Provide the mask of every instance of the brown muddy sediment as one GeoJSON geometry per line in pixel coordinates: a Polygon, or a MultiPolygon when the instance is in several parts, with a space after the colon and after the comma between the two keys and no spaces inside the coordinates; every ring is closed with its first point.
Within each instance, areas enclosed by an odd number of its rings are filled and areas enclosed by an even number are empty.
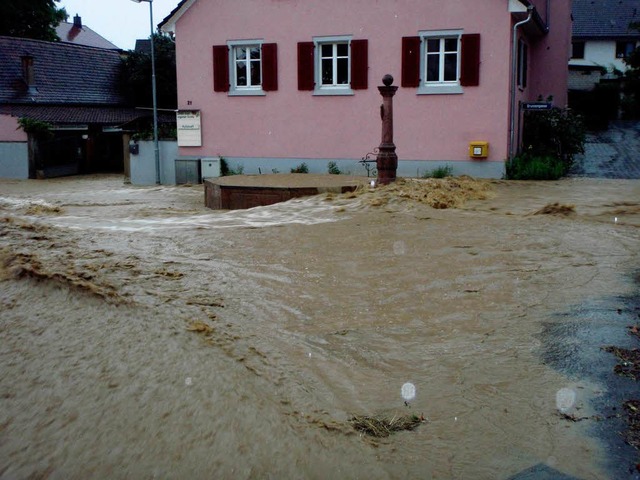
{"type": "Polygon", "coordinates": [[[62,270],[47,270],[34,254],[16,253],[8,248],[0,249],[0,280],[16,280],[24,278],[31,278],[43,282],[50,282],[58,285],[62,288],[66,288],[83,292],[108,300],[119,300],[116,288],[111,285],[94,283],[92,274],[84,271],[79,272],[72,269],[62,270]]]}
{"type": "Polygon", "coordinates": [[[3,365],[0,381],[0,472],[9,477],[48,474],[68,477],[217,476],[240,478],[268,476],[306,478],[506,478],[541,462],[577,478],[602,478],[607,451],[579,422],[568,426],[557,414],[556,395],[563,388],[576,392],[576,399],[568,413],[590,416],[588,398],[602,394],[602,386],[566,376],[541,362],[538,353],[543,322],[562,322],[554,314],[597,293],[628,294],[624,272],[638,264],[640,213],[632,199],[640,197],[638,182],[578,180],[542,183],[492,182],[490,195],[443,210],[397,195],[303,199],[245,212],[214,212],[204,209],[202,187],[126,187],[118,177],[97,177],[0,183],[0,216],[10,219],[0,225],[0,245],[17,258],[36,258],[41,271],[67,274],[64,282],[27,276],[0,280],[0,359],[3,365]],[[416,414],[430,419],[415,430],[395,434],[374,443],[366,441],[348,424],[353,416],[400,416],[416,414]],[[71,286],[86,273],[94,285],[112,289],[128,302],[115,304],[71,286]],[[554,203],[576,206],[572,216],[531,214],[554,203]],[[35,199],[60,208],[55,215],[25,210],[35,199]],[[399,392],[406,381],[416,385],[416,397],[406,406],[399,392]]]}

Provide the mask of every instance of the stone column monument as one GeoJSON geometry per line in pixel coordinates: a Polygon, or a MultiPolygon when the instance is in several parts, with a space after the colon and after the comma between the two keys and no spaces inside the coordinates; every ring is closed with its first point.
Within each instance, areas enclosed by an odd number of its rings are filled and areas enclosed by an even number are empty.
{"type": "Polygon", "coordinates": [[[377,87],[383,98],[383,104],[381,105],[382,131],[382,137],[376,162],[377,168],[377,183],[385,185],[395,181],[398,161],[395,151],[396,147],[393,141],[393,97],[399,87],[391,85],[394,79],[389,73],[382,78],[383,86],[377,87]]]}

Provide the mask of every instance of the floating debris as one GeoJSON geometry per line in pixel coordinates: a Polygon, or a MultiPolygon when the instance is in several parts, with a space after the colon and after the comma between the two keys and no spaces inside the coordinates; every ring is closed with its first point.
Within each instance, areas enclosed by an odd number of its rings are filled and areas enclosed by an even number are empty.
{"type": "Polygon", "coordinates": [[[214,328],[206,323],[201,321],[195,321],[190,323],[187,329],[189,331],[199,333],[205,336],[209,336],[213,334],[214,328]]]}
{"type": "Polygon", "coordinates": [[[574,422],[579,422],[585,420],[591,420],[600,421],[604,418],[598,415],[588,416],[584,416],[580,417],[574,414],[569,414],[562,412],[557,412],[560,417],[560,418],[574,422]]]}
{"type": "Polygon", "coordinates": [[[603,347],[603,350],[614,354],[621,362],[614,366],[614,372],[619,375],[628,377],[637,380],[640,376],[640,352],[637,348],[631,349],[627,349],[614,346],[603,347]]]}
{"type": "Polygon", "coordinates": [[[207,296],[196,297],[190,298],[186,300],[186,304],[189,305],[207,306],[214,307],[219,307],[223,308],[224,306],[222,300],[218,300],[211,298],[207,296]]]}
{"type": "Polygon", "coordinates": [[[640,450],[640,400],[629,400],[624,403],[623,407],[627,415],[628,430],[623,433],[626,442],[635,448],[640,450]]]}
{"type": "Polygon", "coordinates": [[[156,275],[166,277],[166,278],[177,279],[184,277],[184,274],[180,272],[175,271],[171,271],[164,269],[159,269],[154,272],[156,275]]]}
{"type": "MultiPolygon", "coordinates": [[[[615,365],[614,372],[619,375],[628,377],[637,381],[640,375],[640,351],[636,348],[628,349],[612,346],[602,347],[603,350],[614,354],[621,362],[615,365]]],[[[622,406],[627,415],[627,428],[621,433],[626,443],[640,451],[640,400],[636,399],[631,399],[624,402],[622,406]]],[[[627,327],[630,335],[640,338],[640,327],[637,325],[631,325],[627,327]]],[[[635,468],[640,473],[640,463],[636,463],[635,468]]],[[[618,309],[618,314],[622,313],[621,309],[618,309]]]]}
{"type": "Polygon", "coordinates": [[[555,203],[549,204],[542,208],[534,212],[533,215],[556,215],[567,216],[575,214],[576,210],[574,205],[565,205],[557,202],[555,203]]]}
{"type": "Polygon", "coordinates": [[[409,431],[413,430],[426,421],[423,415],[409,415],[396,417],[396,415],[390,419],[383,416],[355,416],[348,421],[355,429],[370,436],[380,438],[387,437],[393,433],[401,431],[409,431]]]}

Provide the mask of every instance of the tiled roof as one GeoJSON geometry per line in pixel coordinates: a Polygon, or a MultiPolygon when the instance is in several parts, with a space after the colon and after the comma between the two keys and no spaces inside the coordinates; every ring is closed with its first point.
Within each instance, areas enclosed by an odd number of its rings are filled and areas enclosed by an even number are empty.
{"type": "MultiPolygon", "coordinates": [[[[7,114],[17,118],[26,117],[59,125],[65,125],[88,124],[92,123],[104,125],[123,125],[139,118],[152,117],[153,113],[152,109],[140,109],[121,107],[85,106],[25,105],[0,105],[0,114],[7,114]]],[[[160,111],[157,119],[161,123],[170,123],[175,122],[175,112],[160,111]]]]}
{"type": "Polygon", "coordinates": [[[61,42],[107,49],[111,49],[118,50],[118,47],[98,34],[88,27],[83,25],[79,28],[72,23],[66,22],[61,22],[56,28],[56,32],[61,42]]]}
{"type": "Polygon", "coordinates": [[[60,42],[51,42],[0,36],[0,103],[63,104],[120,105],[124,104],[124,97],[119,91],[119,77],[121,69],[121,59],[118,50],[95,48],[60,42]],[[32,56],[37,94],[30,94],[23,77],[21,57],[27,55],[32,56]]]}
{"type": "Polygon", "coordinates": [[[135,52],[144,54],[151,55],[151,43],[150,39],[137,39],[135,45],[134,50],[135,52]]]}
{"type": "Polygon", "coordinates": [[[158,24],[158,28],[161,29],[183,6],[188,1],[186,0],[181,0],[175,8],[158,24]]]}
{"type": "Polygon", "coordinates": [[[640,22],[640,0],[573,0],[573,37],[586,38],[640,38],[640,32],[629,28],[630,22],[640,22]]]}

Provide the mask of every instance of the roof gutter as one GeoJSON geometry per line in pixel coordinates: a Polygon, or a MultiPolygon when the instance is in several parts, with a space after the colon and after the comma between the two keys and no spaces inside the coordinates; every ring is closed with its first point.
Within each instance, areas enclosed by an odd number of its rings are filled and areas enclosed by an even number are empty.
{"type": "Polygon", "coordinates": [[[533,3],[529,0],[518,0],[519,3],[526,7],[526,11],[530,13],[530,9],[533,9],[532,17],[534,24],[537,29],[539,34],[544,35],[548,33],[549,31],[550,14],[551,0],[546,0],[546,8],[545,19],[543,19],[533,3]]]}
{"type": "Polygon", "coordinates": [[[510,115],[510,128],[509,151],[509,162],[511,162],[515,154],[515,134],[516,112],[516,83],[518,58],[517,53],[518,41],[517,34],[519,28],[532,20],[533,15],[535,8],[532,4],[527,7],[528,15],[526,19],[516,23],[513,27],[512,50],[511,88],[510,115]]]}
{"type": "Polygon", "coordinates": [[[180,18],[197,0],[181,0],[174,10],[157,25],[159,29],[164,32],[171,32],[175,33],[175,27],[176,23],[180,18]]]}

